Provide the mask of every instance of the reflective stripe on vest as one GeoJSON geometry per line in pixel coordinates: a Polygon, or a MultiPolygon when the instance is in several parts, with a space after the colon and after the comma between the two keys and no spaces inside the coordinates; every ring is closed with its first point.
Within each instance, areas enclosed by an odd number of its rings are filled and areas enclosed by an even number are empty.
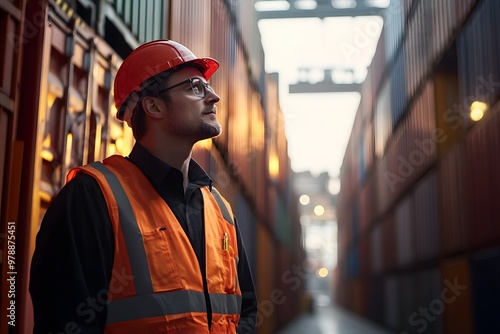
{"type": "MultiPolygon", "coordinates": [[[[141,296],[137,296],[129,298],[112,301],[108,304],[108,317],[107,324],[172,314],[178,314],[190,312],[206,312],[205,296],[203,292],[189,291],[174,291],[141,296]]],[[[212,312],[222,314],[240,314],[241,300],[241,296],[234,295],[216,294],[212,293],[210,296],[212,303],[212,312]]]]}
{"type": "Polygon", "coordinates": [[[106,166],[99,162],[90,163],[90,165],[101,172],[105,177],[115,197],[118,207],[121,227],[123,232],[129,258],[133,275],[134,284],[136,289],[137,295],[144,295],[153,293],[151,278],[145,251],[141,236],[141,233],[134,215],[131,205],[125,192],[119,180],[106,166]]]}

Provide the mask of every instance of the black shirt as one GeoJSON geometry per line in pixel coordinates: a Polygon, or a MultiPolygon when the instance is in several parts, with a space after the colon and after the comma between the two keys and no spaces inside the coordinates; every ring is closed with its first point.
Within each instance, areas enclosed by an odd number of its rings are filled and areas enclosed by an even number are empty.
{"type": "MultiPolygon", "coordinates": [[[[103,333],[107,317],[105,296],[108,289],[113,265],[114,239],[109,215],[104,197],[96,180],[85,173],[79,173],[76,177],[66,184],[51,204],[44,217],[36,241],[36,247],[31,264],[30,291],[33,303],[35,323],[34,333],[103,333]]],[[[205,277],[203,202],[200,187],[207,186],[211,189],[211,179],[206,173],[194,160],[190,161],[188,174],[189,182],[185,191],[181,172],[158,159],[137,143],[128,158],[140,168],[155,189],[170,207],[186,233],[196,254],[203,276],[205,277]]],[[[238,227],[237,234],[240,260],[238,264],[238,274],[240,287],[242,294],[242,309],[238,333],[252,333],[256,320],[257,304],[255,291],[249,265],[238,227]]]]}

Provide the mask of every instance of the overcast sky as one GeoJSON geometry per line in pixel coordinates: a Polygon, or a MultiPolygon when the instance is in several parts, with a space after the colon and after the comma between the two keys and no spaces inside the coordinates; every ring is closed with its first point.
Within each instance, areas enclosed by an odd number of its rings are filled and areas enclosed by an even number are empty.
{"type": "MultiPolygon", "coordinates": [[[[355,18],[327,18],[323,20],[315,18],[260,20],[259,24],[266,60],[266,72],[279,72],[280,82],[280,101],[282,110],[285,115],[287,137],[289,145],[289,153],[292,163],[292,169],[297,172],[308,170],[315,174],[326,171],[333,177],[338,175],[360,98],[359,93],[340,93],[288,94],[288,86],[298,82],[300,67],[321,69],[329,67],[354,69],[354,81],[363,81],[366,74],[366,68],[370,65],[383,23],[381,17],[357,17],[355,18]]],[[[321,81],[322,77],[316,78],[312,77],[311,81],[321,81]]],[[[348,80],[352,78],[338,78],[348,80]]]]}

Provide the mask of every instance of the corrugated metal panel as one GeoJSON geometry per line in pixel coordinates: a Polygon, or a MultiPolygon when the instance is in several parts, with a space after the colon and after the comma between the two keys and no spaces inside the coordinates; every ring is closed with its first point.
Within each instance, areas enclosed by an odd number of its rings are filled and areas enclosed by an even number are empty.
{"type": "MultiPolygon", "coordinates": [[[[241,193],[237,193],[233,206],[234,213],[238,221],[238,225],[241,232],[242,237],[244,245],[256,245],[257,243],[256,228],[255,223],[257,219],[250,205],[246,199],[241,193]]],[[[249,262],[254,273],[257,270],[256,265],[257,264],[256,257],[256,247],[247,247],[247,253],[249,262]]]]}
{"type": "Polygon", "coordinates": [[[390,275],[385,277],[383,290],[384,290],[384,322],[388,327],[393,328],[401,328],[400,317],[401,319],[401,309],[399,303],[399,288],[400,284],[397,276],[390,275]]]}
{"type": "MultiPolygon", "coordinates": [[[[352,141],[349,141],[347,145],[343,163],[340,170],[341,190],[339,197],[339,203],[348,203],[353,199],[351,198],[355,195],[356,189],[355,174],[354,169],[352,151],[352,141]]],[[[338,205],[338,207],[341,211],[344,207],[347,211],[348,210],[346,206],[338,205]]]]}
{"type": "Polygon", "coordinates": [[[227,3],[236,19],[241,36],[242,42],[248,54],[248,64],[251,74],[251,78],[253,82],[258,83],[263,82],[265,74],[264,69],[264,53],[259,29],[256,23],[256,12],[254,9],[254,1],[228,1],[227,3]]]}
{"type": "MultiPolygon", "coordinates": [[[[267,181],[269,176],[267,172],[268,171],[266,163],[266,121],[264,118],[264,114],[260,104],[259,95],[254,92],[253,97],[251,121],[251,131],[252,135],[249,139],[251,152],[250,151],[251,169],[249,179],[252,180],[253,197],[255,198],[258,210],[260,215],[264,215],[267,202],[265,196],[262,195],[266,193],[265,189],[269,183],[267,181]]],[[[283,163],[282,169],[287,166],[287,162],[280,162],[283,163]]]]}
{"type": "Polygon", "coordinates": [[[392,70],[390,75],[391,95],[391,114],[392,128],[394,129],[397,125],[406,110],[407,102],[406,90],[405,67],[406,67],[404,55],[401,51],[395,57],[393,64],[392,70]]]}
{"type": "Polygon", "coordinates": [[[394,172],[389,169],[389,158],[386,156],[376,162],[375,171],[375,192],[376,214],[378,217],[384,214],[389,206],[392,202],[394,197],[394,183],[397,176],[394,172]]]}
{"type": "MultiPolygon", "coordinates": [[[[407,65],[406,70],[407,71],[405,76],[408,81],[406,85],[407,89],[407,96],[411,98],[414,94],[421,79],[421,67],[419,58],[425,49],[425,45],[422,45],[418,32],[419,22],[416,18],[416,14],[414,14],[406,25],[406,42],[403,47],[407,65]]],[[[415,13],[415,11],[411,12],[415,13]]]]}
{"type": "Polygon", "coordinates": [[[360,93],[361,97],[357,113],[360,113],[362,118],[364,122],[371,123],[371,118],[372,120],[374,102],[375,92],[374,90],[375,88],[372,83],[372,79],[374,68],[375,67],[371,66],[367,69],[367,75],[364,82],[361,85],[361,91],[360,93]]]}
{"type": "Polygon", "coordinates": [[[467,192],[466,185],[467,183],[465,171],[465,161],[463,144],[452,149],[442,156],[439,163],[438,177],[439,183],[439,205],[441,229],[441,235],[442,249],[445,253],[449,253],[465,249],[468,242],[467,209],[468,205],[466,196],[467,192]]]}
{"type": "Polygon", "coordinates": [[[372,258],[372,250],[371,252],[372,245],[372,241],[369,235],[361,235],[360,242],[360,260],[359,258],[360,266],[360,273],[361,277],[366,277],[371,274],[372,270],[371,268],[372,258]]]}
{"type": "Polygon", "coordinates": [[[360,227],[361,223],[360,218],[360,213],[359,204],[357,200],[354,200],[352,204],[351,211],[352,209],[352,219],[350,223],[351,233],[353,241],[355,241],[359,239],[361,230],[360,227]]]}
{"type": "Polygon", "coordinates": [[[459,100],[458,83],[458,75],[453,73],[439,73],[434,76],[434,100],[436,116],[436,132],[441,139],[437,140],[438,152],[442,154],[455,145],[462,138],[465,127],[464,112],[467,113],[466,107],[462,104],[456,104],[459,100]]]}
{"type": "Polygon", "coordinates": [[[366,255],[370,255],[371,264],[371,271],[376,274],[381,273],[383,266],[383,252],[384,248],[383,241],[383,226],[379,224],[372,229],[371,235],[370,246],[371,254],[366,255]]]}
{"type": "MultiPolygon", "coordinates": [[[[366,81],[368,86],[372,87],[371,88],[372,95],[374,99],[377,97],[385,72],[387,59],[385,51],[386,50],[385,43],[385,25],[382,29],[379,40],[376,47],[369,70],[368,71],[372,74],[366,79],[370,79],[370,81],[366,81]]],[[[377,101],[372,101],[375,108],[375,106],[377,101]]]]}
{"type": "Polygon", "coordinates": [[[366,292],[365,286],[362,279],[357,279],[350,282],[351,284],[351,305],[350,309],[357,314],[364,316],[365,312],[365,296],[366,292]]]}
{"type": "Polygon", "coordinates": [[[296,317],[300,311],[301,293],[296,293],[294,292],[303,290],[299,287],[305,285],[305,283],[301,276],[310,272],[304,263],[295,263],[288,249],[284,247],[278,248],[278,254],[277,273],[282,276],[277,276],[277,282],[276,291],[278,291],[280,297],[278,300],[275,296],[276,292],[272,295],[273,300],[273,305],[270,304],[265,306],[261,304],[261,309],[270,309],[274,308],[276,314],[277,326],[281,327],[296,317]],[[300,273],[294,272],[294,268],[299,268],[300,273]],[[286,279],[282,278],[286,275],[286,279]]]}
{"type": "Polygon", "coordinates": [[[169,21],[171,30],[169,38],[181,42],[185,45],[197,56],[211,56],[210,52],[211,50],[210,45],[212,38],[210,26],[211,28],[212,1],[182,0],[170,0],[171,8],[169,21]]]}
{"type": "Polygon", "coordinates": [[[398,323],[400,324],[400,328],[404,329],[408,331],[414,332],[413,325],[414,325],[410,319],[413,313],[418,310],[421,305],[417,303],[417,295],[418,293],[417,288],[418,288],[416,275],[407,273],[402,275],[398,276],[398,291],[397,295],[399,308],[399,316],[398,323]]]}
{"type": "Polygon", "coordinates": [[[449,44],[453,36],[454,22],[455,19],[453,14],[455,13],[456,0],[443,0],[439,1],[425,2],[432,7],[432,15],[434,32],[433,47],[433,54],[431,55],[431,59],[436,59],[445,49],[449,44]]]}
{"type": "Polygon", "coordinates": [[[468,198],[471,228],[469,230],[471,241],[474,246],[481,246],[500,241],[500,213],[498,207],[497,195],[500,182],[500,174],[498,173],[500,166],[500,159],[498,154],[492,154],[492,152],[500,152],[500,103],[488,112],[490,112],[488,119],[481,123],[476,125],[467,138],[466,145],[466,159],[468,187],[468,198]]]}
{"type": "Polygon", "coordinates": [[[398,265],[408,265],[415,259],[414,244],[414,216],[413,199],[411,195],[406,195],[397,205],[394,213],[396,233],[397,253],[397,261],[398,265]]]}
{"type": "Polygon", "coordinates": [[[278,264],[277,260],[278,254],[278,250],[268,229],[267,230],[262,223],[257,226],[257,238],[259,247],[257,247],[258,271],[253,273],[255,278],[258,297],[260,303],[267,306],[260,311],[257,316],[257,325],[259,329],[259,333],[275,333],[277,314],[274,309],[270,309],[270,305],[274,308],[275,304],[271,301],[272,292],[276,287],[274,278],[279,274],[283,274],[283,282],[291,284],[300,284],[300,279],[290,270],[283,273],[277,272],[278,264]]]}
{"type": "Polygon", "coordinates": [[[500,15],[500,6],[497,1],[484,0],[479,3],[461,34],[457,37],[457,42],[459,69],[459,75],[461,86],[461,100],[466,104],[465,108],[468,109],[473,101],[479,101],[484,102],[491,106],[500,92],[500,85],[496,84],[500,81],[500,66],[497,61],[500,57],[500,46],[498,42],[498,36],[492,28],[498,26],[497,20],[500,15]]]}
{"type": "Polygon", "coordinates": [[[401,42],[404,31],[405,25],[405,16],[404,9],[400,2],[396,1],[391,1],[389,5],[385,11],[384,20],[384,26],[385,54],[385,59],[390,60],[394,58],[397,50],[401,42]]]}
{"type": "Polygon", "coordinates": [[[339,256],[338,254],[339,259],[344,259],[346,255],[348,247],[352,241],[352,230],[351,226],[352,220],[352,216],[353,212],[350,210],[351,206],[350,202],[346,202],[338,203],[343,205],[338,206],[337,218],[338,222],[338,228],[339,250],[338,248],[339,256]]]}
{"type": "Polygon", "coordinates": [[[391,101],[391,85],[389,81],[385,82],[377,99],[377,103],[375,108],[374,117],[375,148],[375,153],[378,158],[382,157],[384,155],[387,142],[389,138],[392,133],[392,117],[391,112],[392,108],[391,101]]]}
{"type": "Polygon", "coordinates": [[[360,205],[361,213],[360,211],[361,232],[366,231],[372,224],[374,220],[375,216],[375,191],[374,187],[375,183],[373,175],[371,175],[366,181],[360,192],[360,205]]]}
{"type": "Polygon", "coordinates": [[[417,98],[408,114],[400,123],[393,136],[387,149],[388,170],[384,172],[386,180],[395,196],[397,196],[412,185],[433,162],[437,156],[436,141],[438,140],[435,135],[435,123],[433,95],[433,86],[432,82],[428,82],[421,94],[417,98]]]}
{"type": "Polygon", "coordinates": [[[416,256],[418,260],[426,260],[435,258],[439,255],[440,247],[440,231],[438,221],[438,199],[437,178],[436,173],[433,171],[417,183],[414,195],[415,211],[415,240],[416,256]]]}
{"type": "Polygon", "coordinates": [[[230,112],[229,105],[229,76],[232,71],[230,57],[231,47],[235,47],[230,42],[229,36],[230,32],[229,28],[230,24],[226,9],[222,1],[212,1],[212,25],[211,32],[212,36],[211,53],[212,57],[218,60],[221,65],[215,74],[211,77],[210,81],[215,90],[220,97],[220,101],[217,104],[218,110],[217,117],[223,129],[222,134],[214,140],[217,145],[217,149],[221,152],[222,156],[227,156],[228,149],[229,117],[230,112]]]}
{"type": "Polygon", "coordinates": [[[249,173],[247,159],[249,155],[249,146],[250,126],[249,109],[250,105],[248,97],[251,90],[249,86],[245,60],[241,49],[236,45],[233,71],[230,75],[229,88],[229,115],[231,126],[228,130],[228,160],[233,167],[234,174],[241,178],[244,183],[247,187],[251,184],[248,178],[249,173]]]}
{"type": "Polygon", "coordinates": [[[373,321],[380,324],[384,324],[384,317],[385,305],[386,301],[384,299],[384,281],[383,276],[379,275],[377,276],[373,276],[369,283],[369,290],[368,313],[368,317],[373,321]]]}
{"type": "Polygon", "coordinates": [[[447,306],[442,298],[442,280],[440,271],[437,269],[427,269],[416,273],[415,278],[416,287],[412,302],[413,306],[410,312],[407,316],[407,324],[405,329],[412,333],[420,333],[439,334],[443,333],[443,313],[447,306]]]}
{"type": "Polygon", "coordinates": [[[350,280],[355,279],[359,277],[360,265],[359,259],[360,257],[360,251],[359,242],[354,242],[348,249],[345,260],[346,260],[346,272],[347,278],[352,279],[350,280]]]}
{"type": "MultiPolygon", "coordinates": [[[[152,40],[162,38],[164,21],[163,22],[164,1],[160,0],[150,0],[146,1],[132,0],[113,0],[112,5],[116,12],[130,29],[138,40],[142,43],[152,40]]],[[[98,31],[98,26],[92,26],[92,28],[98,31]]]]}
{"type": "Polygon", "coordinates": [[[385,216],[381,223],[383,231],[382,234],[383,259],[382,262],[384,271],[387,271],[395,267],[397,263],[397,245],[396,236],[395,221],[393,215],[385,216]]]}
{"type": "Polygon", "coordinates": [[[454,16],[456,19],[456,26],[462,26],[462,25],[470,13],[470,12],[479,0],[456,0],[457,3],[455,7],[456,11],[454,16]]]}
{"type": "Polygon", "coordinates": [[[472,287],[470,279],[470,266],[467,258],[457,258],[444,261],[441,266],[442,284],[442,291],[441,300],[445,302],[445,308],[443,316],[444,330],[444,334],[469,333],[473,333],[472,298],[471,300],[472,287]]]}
{"type": "Polygon", "coordinates": [[[293,248],[293,232],[290,218],[287,211],[287,207],[286,207],[282,196],[278,196],[276,203],[275,220],[276,223],[275,228],[276,235],[282,244],[291,249],[293,248]]]}
{"type": "Polygon", "coordinates": [[[366,122],[364,129],[363,142],[364,142],[363,149],[363,154],[365,166],[365,172],[370,173],[373,167],[374,161],[374,135],[373,124],[370,119],[370,122],[366,122]]]}
{"type": "Polygon", "coordinates": [[[474,323],[474,329],[476,333],[492,333],[497,331],[500,326],[500,284],[500,249],[496,249],[477,253],[473,256],[471,263],[472,292],[474,323]]]}

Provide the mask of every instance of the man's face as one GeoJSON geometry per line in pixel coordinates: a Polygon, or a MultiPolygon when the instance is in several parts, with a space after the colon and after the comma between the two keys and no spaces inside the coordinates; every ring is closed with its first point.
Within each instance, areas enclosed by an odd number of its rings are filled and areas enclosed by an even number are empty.
{"type": "MultiPolygon", "coordinates": [[[[165,94],[169,94],[170,98],[169,102],[163,101],[165,110],[163,122],[164,130],[172,135],[185,138],[193,141],[193,145],[197,141],[218,136],[221,132],[222,128],[216,117],[217,110],[215,104],[221,99],[218,95],[208,88],[202,87],[206,93],[205,97],[200,97],[195,94],[189,82],[185,83],[168,90],[165,94]]],[[[198,69],[191,67],[186,67],[176,72],[169,77],[164,85],[164,88],[172,87],[186,80],[195,78],[205,82],[202,74],[198,69]]]]}

